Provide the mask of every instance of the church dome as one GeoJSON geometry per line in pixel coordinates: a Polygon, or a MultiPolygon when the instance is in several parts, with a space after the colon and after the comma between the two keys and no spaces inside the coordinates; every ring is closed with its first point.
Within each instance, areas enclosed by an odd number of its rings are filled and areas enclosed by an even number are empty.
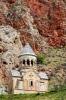
{"type": "Polygon", "coordinates": [[[24,48],[20,54],[20,56],[27,55],[29,55],[36,56],[36,55],[33,50],[30,46],[29,43],[26,43],[26,44],[24,48]]]}

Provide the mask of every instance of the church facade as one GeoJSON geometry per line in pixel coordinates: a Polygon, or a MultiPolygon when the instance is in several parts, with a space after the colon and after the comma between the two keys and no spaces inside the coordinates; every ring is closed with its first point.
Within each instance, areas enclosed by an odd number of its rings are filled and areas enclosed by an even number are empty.
{"type": "Polygon", "coordinates": [[[18,58],[19,58],[19,65],[20,63],[19,68],[21,70],[11,70],[10,74],[9,89],[9,93],[17,94],[22,93],[20,94],[27,93],[44,93],[48,91],[48,77],[46,73],[44,72],[38,72],[37,69],[38,65],[37,67],[37,60],[36,55],[28,43],[27,43],[24,48],[20,54],[18,58]]]}

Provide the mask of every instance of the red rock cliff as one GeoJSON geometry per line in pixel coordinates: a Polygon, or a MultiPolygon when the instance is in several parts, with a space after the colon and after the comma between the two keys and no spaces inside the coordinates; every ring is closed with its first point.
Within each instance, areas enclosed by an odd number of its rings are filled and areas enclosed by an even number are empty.
{"type": "Polygon", "coordinates": [[[32,46],[37,53],[40,52],[44,51],[45,45],[43,45],[43,43],[44,41],[50,45],[56,47],[62,47],[66,45],[66,1],[64,0],[22,0],[24,1],[20,0],[21,1],[17,0],[1,0],[1,3],[0,8],[1,6],[0,13],[1,11],[0,18],[0,22],[1,26],[3,24],[9,24],[21,32],[21,40],[23,44],[28,41],[32,46]],[[37,36],[36,34],[35,36],[36,31],[39,31],[38,32],[37,36]],[[32,35],[27,33],[29,33],[32,32],[32,35]],[[4,13],[3,11],[4,8],[4,13]],[[29,11],[28,9],[29,7],[29,11]],[[35,28],[36,30],[35,32],[35,28]],[[42,43],[41,41],[42,39],[42,43]]]}

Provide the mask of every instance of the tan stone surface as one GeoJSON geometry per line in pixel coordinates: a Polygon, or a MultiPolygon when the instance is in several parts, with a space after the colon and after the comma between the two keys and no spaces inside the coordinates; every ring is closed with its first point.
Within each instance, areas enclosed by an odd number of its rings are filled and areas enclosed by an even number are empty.
{"type": "Polygon", "coordinates": [[[20,53],[22,49],[22,45],[20,39],[20,35],[15,29],[10,26],[6,25],[7,26],[0,26],[0,54],[2,59],[6,62],[7,62],[6,66],[9,70],[10,69],[16,65],[18,65],[18,56],[20,53]]]}

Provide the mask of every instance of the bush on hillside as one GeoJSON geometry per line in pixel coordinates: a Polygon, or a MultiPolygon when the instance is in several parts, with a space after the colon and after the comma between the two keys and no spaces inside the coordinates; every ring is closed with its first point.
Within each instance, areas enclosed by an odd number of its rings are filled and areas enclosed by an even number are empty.
{"type": "Polygon", "coordinates": [[[44,64],[44,56],[42,55],[37,55],[37,64],[44,64]]]}

